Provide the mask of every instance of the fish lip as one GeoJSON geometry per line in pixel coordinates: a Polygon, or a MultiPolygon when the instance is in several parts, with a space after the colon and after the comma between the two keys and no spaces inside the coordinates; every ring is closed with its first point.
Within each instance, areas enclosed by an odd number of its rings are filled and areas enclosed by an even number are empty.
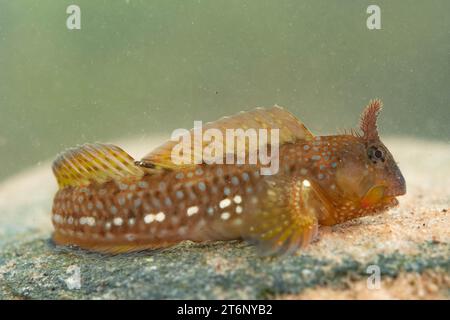
{"type": "Polygon", "coordinates": [[[406,185],[405,180],[402,174],[401,173],[397,173],[394,179],[390,179],[384,180],[379,185],[384,187],[384,196],[387,197],[393,197],[402,196],[406,194],[406,185]]]}
{"type": "Polygon", "coordinates": [[[395,181],[394,186],[387,191],[389,191],[388,194],[390,194],[393,196],[401,196],[406,194],[406,183],[404,178],[400,170],[398,170],[395,181]]]}
{"type": "Polygon", "coordinates": [[[388,196],[393,197],[402,196],[406,194],[406,184],[404,183],[404,179],[403,181],[401,181],[392,187],[386,189],[385,195],[388,196]]]}
{"type": "Polygon", "coordinates": [[[397,189],[386,193],[385,196],[391,197],[395,197],[402,196],[406,194],[406,190],[401,190],[403,189],[397,190],[397,189]]]}

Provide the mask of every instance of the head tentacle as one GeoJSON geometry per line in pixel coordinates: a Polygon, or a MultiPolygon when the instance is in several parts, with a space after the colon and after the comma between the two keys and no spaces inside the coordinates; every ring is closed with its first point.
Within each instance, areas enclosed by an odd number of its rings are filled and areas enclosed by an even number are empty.
{"type": "Polygon", "coordinates": [[[360,124],[360,128],[363,133],[363,137],[366,141],[379,140],[377,125],[377,119],[378,115],[382,108],[382,102],[379,98],[374,100],[371,100],[364,110],[361,116],[360,124]]]}

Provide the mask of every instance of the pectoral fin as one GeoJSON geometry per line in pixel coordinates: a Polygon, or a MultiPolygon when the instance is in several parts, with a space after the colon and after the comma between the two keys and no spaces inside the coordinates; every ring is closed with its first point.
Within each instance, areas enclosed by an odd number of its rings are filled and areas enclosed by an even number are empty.
{"type": "Polygon", "coordinates": [[[254,212],[249,212],[243,233],[243,238],[256,245],[260,250],[263,255],[288,254],[295,252],[298,248],[302,248],[309,244],[317,234],[318,226],[317,212],[311,201],[315,196],[314,188],[305,180],[295,178],[287,183],[280,181],[267,190],[267,196],[259,209],[254,212]]]}

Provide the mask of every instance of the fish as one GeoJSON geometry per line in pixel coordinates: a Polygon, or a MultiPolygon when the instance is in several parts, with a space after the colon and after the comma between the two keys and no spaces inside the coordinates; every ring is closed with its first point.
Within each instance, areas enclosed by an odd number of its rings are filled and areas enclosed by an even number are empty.
{"type": "MultiPolygon", "coordinates": [[[[380,139],[377,126],[377,119],[382,107],[381,99],[370,100],[361,115],[359,128],[342,134],[318,136],[313,135],[300,120],[282,107],[259,108],[207,123],[203,130],[213,128],[223,132],[231,128],[278,129],[279,141],[270,141],[266,147],[278,146],[279,171],[270,175],[261,175],[261,162],[232,164],[223,163],[174,163],[171,152],[177,142],[170,139],[137,161],[121,148],[112,144],[90,143],[66,150],[51,165],[59,187],[54,197],[52,210],[53,242],[61,246],[77,246],[83,249],[111,254],[166,248],[187,240],[198,242],[241,240],[255,246],[261,255],[291,255],[301,251],[319,238],[319,227],[336,225],[355,218],[380,213],[398,205],[398,197],[407,193],[405,180],[393,156],[380,139]]],[[[192,147],[192,157],[198,152],[192,147]]],[[[245,154],[249,151],[246,143],[245,154]]]]}

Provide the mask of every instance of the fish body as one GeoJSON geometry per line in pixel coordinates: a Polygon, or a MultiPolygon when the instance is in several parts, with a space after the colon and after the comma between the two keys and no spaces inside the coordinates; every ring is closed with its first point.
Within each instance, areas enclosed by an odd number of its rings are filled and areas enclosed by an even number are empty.
{"type": "Polygon", "coordinates": [[[156,149],[140,161],[136,161],[116,145],[88,144],[61,154],[52,166],[60,188],[55,195],[52,213],[52,219],[55,229],[53,240],[60,245],[74,244],[86,249],[105,252],[124,252],[170,246],[184,240],[202,241],[244,239],[254,244],[265,254],[291,253],[311,242],[316,237],[319,225],[334,225],[357,217],[378,213],[398,204],[396,197],[406,192],[405,181],[391,154],[378,137],[376,119],[382,103],[376,99],[370,103],[363,114],[361,121],[362,134],[348,134],[329,136],[313,136],[300,121],[281,108],[259,109],[214,122],[207,126],[221,130],[233,127],[280,128],[279,171],[272,175],[262,175],[260,171],[262,164],[214,164],[174,165],[168,156],[174,144],[169,142],[156,149]]]}

